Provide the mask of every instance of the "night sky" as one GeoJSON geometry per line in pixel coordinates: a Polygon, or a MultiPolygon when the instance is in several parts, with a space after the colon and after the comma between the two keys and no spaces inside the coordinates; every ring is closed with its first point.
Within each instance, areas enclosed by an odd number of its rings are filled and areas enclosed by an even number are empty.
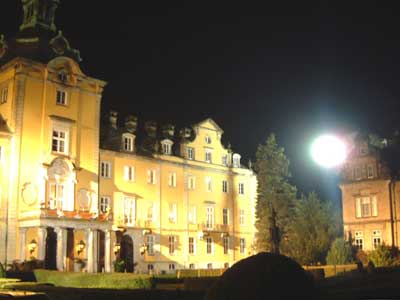
{"type": "MultiPolygon", "coordinates": [[[[179,126],[192,124],[210,116],[225,130],[223,142],[231,141],[234,150],[242,154],[244,163],[254,158],[257,145],[265,140],[269,133],[275,132],[279,143],[284,146],[291,162],[293,181],[303,193],[316,189],[325,198],[338,199],[337,176],[334,171],[323,170],[312,162],[309,155],[309,147],[312,140],[318,133],[329,132],[347,134],[356,130],[390,133],[399,128],[400,96],[400,19],[395,8],[388,6],[389,1],[356,1],[342,5],[332,1],[262,1],[274,4],[254,7],[242,0],[240,5],[232,2],[180,1],[95,1],[62,0],[56,15],[56,23],[70,42],[72,47],[80,49],[83,59],[82,68],[88,75],[109,81],[103,100],[103,114],[111,108],[118,110],[123,117],[126,112],[136,114],[140,121],[153,119],[160,123],[171,122],[179,126]]],[[[0,32],[9,37],[16,33],[22,14],[19,0],[1,0],[0,32]]]]}

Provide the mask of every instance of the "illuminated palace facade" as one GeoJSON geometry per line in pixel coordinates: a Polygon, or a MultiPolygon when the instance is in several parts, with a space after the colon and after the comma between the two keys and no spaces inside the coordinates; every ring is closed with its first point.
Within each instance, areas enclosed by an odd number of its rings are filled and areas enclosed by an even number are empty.
{"type": "Polygon", "coordinates": [[[171,124],[159,127],[153,122],[138,123],[136,117],[127,115],[120,123],[116,112],[110,112],[106,124],[100,129],[101,97],[106,83],[81,73],[79,52],[71,47],[61,32],[56,32],[54,17],[59,0],[22,0],[23,20],[16,38],[7,40],[0,38],[0,262],[5,263],[35,259],[43,262],[45,268],[65,271],[113,272],[113,261],[124,260],[126,272],[159,272],[185,268],[224,268],[251,254],[255,230],[256,177],[252,170],[241,166],[240,156],[221,144],[222,129],[210,119],[177,131],[171,124]],[[143,133],[137,127],[145,127],[143,133]]]}
{"type": "MultiPolygon", "coordinates": [[[[340,185],[342,193],[343,224],[345,237],[357,248],[366,251],[374,250],[378,245],[382,244],[399,247],[399,221],[397,217],[400,213],[400,183],[396,174],[390,170],[383,153],[388,151],[383,150],[378,147],[371,145],[368,136],[359,135],[355,140],[354,147],[348,158],[346,163],[342,171],[342,181],[340,185]]],[[[387,149],[387,145],[383,144],[387,149]]]]}

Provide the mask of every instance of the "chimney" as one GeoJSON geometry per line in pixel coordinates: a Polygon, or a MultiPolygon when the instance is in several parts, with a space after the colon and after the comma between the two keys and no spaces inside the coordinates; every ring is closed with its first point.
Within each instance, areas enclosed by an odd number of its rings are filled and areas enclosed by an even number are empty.
{"type": "Polygon", "coordinates": [[[109,120],[110,124],[113,129],[117,129],[117,121],[118,113],[115,111],[111,110],[109,114],[109,120]]]}
{"type": "Polygon", "coordinates": [[[134,134],[136,132],[137,128],[137,117],[132,115],[128,115],[125,119],[125,127],[128,132],[134,134]]]}

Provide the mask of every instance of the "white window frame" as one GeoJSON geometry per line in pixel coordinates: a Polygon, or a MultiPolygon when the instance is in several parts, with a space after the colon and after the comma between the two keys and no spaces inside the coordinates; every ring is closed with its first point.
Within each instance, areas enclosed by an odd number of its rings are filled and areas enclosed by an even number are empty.
{"type": "Polygon", "coordinates": [[[169,172],[168,179],[168,186],[171,187],[175,188],[177,184],[177,177],[176,172],[169,172]]]}
{"type": "Polygon", "coordinates": [[[189,269],[195,269],[196,267],[197,266],[193,263],[190,263],[189,265],[189,269]]]}
{"type": "Polygon", "coordinates": [[[190,205],[189,210],[188,220],[190,224],[196,224],[197,222],[197,207],[195,206],[191,206],[190,205]]]}
{"type": "Polygon", "coordinates": [[[57,124],[53,124],[53,127],[51,133],[51,152],[54,153],[66,155],[70,154],[69,153],[69,144],[70,128],[66,126],[62,126],[57,124]],[[64,137],[59,136],[63,133],[64,137]],[[57,133],[57,136],[55,136],[55,133],[57,133]]]}
{"type": "Polygon", "coordinates": [[[108,179],[112,177],[112,175],[111,177],[112,166],[111,162],[107,161],[101,161],[100,164],[100,175],[102,178],[106,178],[108,179]]]}
{"type": "Polygon", "coordinates": [[[122,145],[123,151],[132,152],[134,151],[134,136],[132,134],[128,134],[126,133],[122,135],[122,145]]]}
{"type": "Polygon", "coordinates": [[[224,166],[228,166],[228,155],[224,154],[226,155],[223,155],[221,161],[222,159],[222,165],[224,166]]]}
{"type": "Polygon", "coordinates": [[[246,252],[246,242],[245,238],[240,238],[239,241],[240,254],[245,254],[246,252]]]}
{"type": "Polygon", "coordinates": [[[169,270],[175,270],[176,268],[174,263],[170,263],[169,266],[169,270]]]}
{"type": "Polygon", "coordinates": [[[176,251],[175,246],[176,240],[175,236],[170,236],[172,235],[168,236],[168,251],[169,255],[175,255],[176,251]]]}
{"type": "Polygon", "coordinates": [[[377,249],[378,246],[382,244],[382,237],[381,230],[373,230],[372,233],[372,243],[373,249],[377,249]]]}
{"type": "Polygon", "coordinates": [[[223,208],[223,212],[222,217],[223,217],[222,220],[223,218],[222,223],[224,225],[229,225],[229,209],[227,208],[223,208]]]}
{"type": "Polygon", "coordinates": [[[156,177],[157,173],[156,170],[152,169],[148,169],[150,170],[147,170],[147,182],[150,184],[156,184],[157,180],[156,177]]]}
{"type": "Polygon", "coordinates": [[[57,105],[66,106],[68,105],[68,94],[65,90],[61,89],[58,88],[56,91],[56,103],[57,105]]]}
{"type": "Polygon", "coordinates": [[[207,238],[206,236],[206,253],[207,255],[211,255],[214,254],[214,247],[213,238],[208,236],[207,238]]]}
{"type": "Polygon", "coordinates": [[[356,168],[355,166],[354,172],[354,176],[355,180],[361,180],[362,178],[362,168],[358,166],[356,168]]]}
{"type": "Polygon", "coordinates": [[[239,209],[239,225],[241,226],[245,226],[245,210],[243,209],[239,209]]]}
{"type": "Polygon", "coordinates": [[[196,255],[196,238],[194,237],[189,237],[188,240],[188,251],[189,255],[196,255]]]}
{"type": "Polygon", "coordinates": [[[235,168],[240,168],[240,162],[241,156],[239,154],[235,153],[232,158],[233,166],[235,168]]]}
{"type": "Polygon", "coordinates": [[[162,153],[165,155],[171,155],[172,153],[172,142],[170,141],[164,141],[161,143],[162,149],[162,153]]]}
{"type": "Polygon", "coordinates": [[[206,135],[205,138],[205,143],[207,144],[211,144],[212,142],[212,140],[210,136],[208,135],[206,135]]]}
{"type": "Polygon", "coordinates": [[[134,182],[135,180],[135,168],[134,166],[126,165],[124,167],[124,180],[128,182],[134,182]]]}
{"type": "Polygon", "coordinates": [[[245,191],[244,190],[244,184],[243,182],[239,182],[238,187],[238,194],[243,195],[244,195],[245,191]]]}
{"type": "Polygon", "coordinates": [[[367,167],[367,178],[369,179],[374,178],[374,170],[373,165],[369,164],[367,167]]]}
{"type": "Polygon", "coordinates": [[[101,196],[100,198],[99,207],[99,211],[104,214],[109,212],[111,203],[111,197],[109,196],[101,196]]]}
{"type": "Polygon", "coordinates": [[[214,206],[206,206],[206,222],[205,224],[207,229],[212,229],[214,228],[215,212],[214,206]]]}
{"type": "Polygon", "coordinates": [[[228,193],[228,181],[226,180],[222,180],[222,192],[224,193],[228,193]]]}
{"type": "Polygon", "coordinates": [[[55,209],[62,210],[63,207],[66,200],[67,192],[67,187],[65,183],[59,183],[55,181],[50,181],[49,184],[48,205],[49,209],[55,209]]]}
{"type": "Polygon", "coordinates": [[[194,160],[195,158],[195,149],[192,147],[187,147],[187,159],[190,160],[194,160]]]}
{"type": "Polygon", "coordinates": [[[187,178],[187,185],[189,190],[194,190],[196,187],[196,177],[192,175],[189,175],[187,178]]]}
{"type": "Polygon", "coordinates": [[[378,208],[377,197],[374,195],[370,196],[363,196],[357,197],[355,202],[356,204],[356,218],[362,218],[377,217],[378,215],[378,208]]]}
{"type": "Polygon", "coordinates": [[[156,255],[155,254],[154,248],[155,242],[155,235],[148,234],[150,235],[146,235],[146,241],[147,255],[152,256],[156,255]]]}
{"type": "Polygon", "coordinates": [[[211,149],[207,149],[206,147],[205,152],[205,162],[210,163],[212,163],[212,151],[211,149]]]}
{"type": "Polygon", "coordinates": [[[170,204],[169,202],[169,207],[168,216],[169,222],[175,224],[177,223],[177,203],[175,202],[171,202],[170,204]]]}
{"type": "Polygon", "coordinates": [[[363,250],[364,244],[363,232],[361,231],[355,231],[355,238],[354,236],[355,247],[360,250],[363,250]]]}
{"type": "Polygon", "coordinates": [[[227,236],[223,236],[223,251],[224,255],[230,254],[229,253],[229,237],[227,236]]]}
{"type": "Polygon", "coordinates": [[[8,99],[8,86],[6,86],[1,88],[1,92],[0,97],[1,97],[0,102],[0,104],[4,104],[7,103],[8,99]]]}
{"type": "Polygon", "coordinates": [[[212,192],[212,181],[211,177],[207,176],[205,177],[206,191],[208,192],[212,192]]]}
{"type": "Polygon", "coordinates": [[[123,208],[124,218],[124,223],[128,225],[135,225],[136,221],[136,200],[134,197],[124,196],[123,208]]]}

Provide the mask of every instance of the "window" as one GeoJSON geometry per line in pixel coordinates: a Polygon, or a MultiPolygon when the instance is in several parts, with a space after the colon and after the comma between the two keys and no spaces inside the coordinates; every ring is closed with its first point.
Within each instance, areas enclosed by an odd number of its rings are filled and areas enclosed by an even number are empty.
{"type": "Polygon", "coordinates": [[[239,212],[239,223],[241,226],[245,225],[245,211],[244,209],[240,209],[239,212]]]}
{"type": "Polygon", "coordinates": [[[1,90],[0,99],[1,97],[0,102],[0,104],[3,104],[7,102],[8,98],[8,87],[3,87],[1,90]]]}
{"type": "Polygon", "coordinates": [[[228,269],[229,267],[229,263],[224,263],[224,269],[228,269]]]}
{"type": "Polygon", "coordinates": [[[222,191],[225,193],[227,193],[228,189],[228,182],[225,180],[223,180],[222,183],[222,191]]]}
{"type": "Polygon", "coordinates": [[[206,253],[209,254],[213,254],[213,239],[211,237],[207,237],[206,240],[206,253]]]}
{"type": "Polygon", "coordinates": [[[189,237],[189,254],[193,254],[191,255],[195,254],[195,239],[193,237],[189,237]]]}
{"type": "Polygon", "coordinates": [[[369,178],[373,178],[374,176],[373,167],[372,165],[368,165],[367,170],[367,177],[369,178]]]}
{"type": "Polygon", "coordinates": [[[380,244],[381,246],[381,231],[379,230],[373,230],[372,235],[373,248],[376,249],[380,244]]]}
{"type": "Polygon", "coordinates": [[[193,190],[195,189],[196,181],[196,180],[195,176],[188,176],[188,189],[193,190]]]}
{"type": "Polygon", "coordinates": [[[240,252],[241,254],[245,254],[245,240],[244,238],[240,238],[240,252]]]}
{"type": "Polygon", "coordinates": [[[101,196],[100,199],[100,212],[104,214],[105,213],[109,212],[110,206],[110,197],[108,196],[101,196]]]}
{"type": "Polygon", "coordinates": [[[205,138],[206,145],[207,144],[211,144],[212,141],[210,136],[206,135],[205,138]]]}
{"type": "Polygon", "coordinates": [[[169,203],[169,213],[168,218],[169,216],[169,222],[172,223],[177,223],[177,204],[175,203],[169,203]]]}
{"type": "Polygon", "coordinates": [[[134,198],[129,197],[125,197],[124,200],[124,209],[123,207],[124,215],[124,220],[127,225],[133,225],[135,224],[136,214],[136,202],[134,198]]]}
{"type": "Polygon", "coordinates": [[[61,105],[67,105],[67,95],[65,91],[61,90],[57,90],[56,95],[56,104],[61,105]]]}
{"type": "Polygon", "coordinates": [[[242,157],[238,154],[233,154],[233,167],[238,168],[240,167],[240,159],[242,157]]]}
{"type": "Polygon", "coordinates": [[[208,263],[207,265],[207,269],[213,269],[212,263],[208,263]]]}
{"type": "Polygon", "coordinates": [[[65,71],[60,71],[57,76],[58,76],[58,80],[64,83],[67,79],[67,73],[66,75],[65,71]]]}
{"type": "Polygon", "coordinates": [[[189,209],[189,213],[188,217],[190,225],[191,224],[196,224],[196,217],[197,219],[196,212],[196,206],[190,206],[189,209]]]}
{"type": "Polygon", "coordinates": [[[222,158],[222,165],[227,166],[228,164],[228,156],[227,155],[223,155],[222,158]]]}
{"type": "Polygon", "coordinates": [[[135,170],[133,166],[124,166],[124,180],[127,181],[134,181],[135,179],[135,170]]]}
{"type": "Polygon", "coordinates": [[[223,250],[225,255],[228,254],[229,246],[229,238],[228,236],[224,236],[223,239],[223,250]]]}
{"type": "Polygon", "coordinates": [[[355,247],[360,250],[364,249],[363,248],[363,232],[361,231],[356,231],[355,234],[355,247]]]}
{"type": "Polygon", "coordinates": [[[228,208],[223,208],[223,225],[228,225],[229,223],[229,212],[228,208]]]}
{"type": "Polygon", "coordinates": [[[205,154],[205,161],[208,163],[212,163],[212,151],[210,149],[206,149],[205,154]]]}
{"type": "Polygon", "coordinates": [[[147,254],[151,256],[154,255],[154,246],[155,236],[153,235],[147,235],[146,238],[146,244],[147,250],[147,254]]]}
{"type": "Polygon", "coordinates": [[[208,177],[205,178],[206,188],[207,192],[211,192],[212,190],[212,184],[211,177],[206,176],[208,177]]]}
{"type": "Polygon", "coordinates": [[[190,265],[189,263],[189,269],[195,269],[195,264],[191,263],[190,265]]]}
{"type": "Polygon", "coordinates": [[[52,151],[57,153],[66,154],[68,153],[68,130],[66,129],[58,128],[54,128],[52,134],[52,151]]]}
{"type": "Polygon", "coordinates": [[[124,151],[133,152],[134,148],[134,139],[132,135],[130,135],[124,134],[122,139],[123,145],[123,149],[124,151]]]}
{"type": "Polygon", "coordinates": [[[210,206],[206,207],[206,228],[208,229],[212,229],[214,226],[214,207],[210,206]]]}
{"type": "Polygon", "coordinates": [[[162,142],[162,153],[165,155],[171,155],[172,151],[172,144],[168,142],[164,142],[163,144],[162,142]]]}
{"type": "Polygon", "coordinates": [[[147,268],[149,272],[150,272],[154,270],[154,265],[152,264],[148,264],[147,268]]]}
{"type": "Polygon", "coordinates": [[[176,173],[174,172],[170,172],[169,175],[168,179],[168,183],[169,187],[176,187],[176,173]]]}
{"type": "Polygon", "coordinates": [[[49,209],[60,209],[64,206],[65,200],[65,185],[54,182],[50,183],[49,203],[49,209]]]}
{"type": "Polygon", "coordinates": [[[378,215],[377,200],[376,196],[369,197],[368,195],[368,197],[364,197],[356,198],[356,216],[357,218],[370,217],[375,217],[378,215]]]}
{"type": "Polygon", "coordinates": [[[172,255],[175,253],[175,237],[173,236],[169,236],[168,239],[169,254],[172,255]]]}
{"type": "Polygon", "coordinates": [[[360,167],[356,167],[354,172],[355,172],[354,178],[355,176],[355,180],[360,180],[362,176],[361,172],[361,168],[360,167]]]}
{"type": "Polygon", "coordinates": [[[148,170],[147,173],[147,182],[150,184],[156,184],[156,171],[154,170],[148,170]]]}
{"type": "Polygon", "coordinates": [[[111,164],[112,163],[103,161],[100,165],[100,173],[101,177],[106,178],[111,178],[111,164]]]}
{"type": "Polygon", "coordinates": [[[195,158],[195,153],[194,148],[190,147],[188,147],[187,150],[187,159],[192,160],[196,159],[195,158]]]}
{"type": "Polygon", "coordinates": [[[238,188],[238,193],[242,195],[244,194],[244,183],[239,183],[238,188]]]}
{"type": "Polygon", "coordinates": [[[148,202],[147,213],[147,221],[154,222],[156,219],[156,202],[150,202],[149,204],[148,202]]]}
{"type": "Polygon", "coordinates": [[[175,270],[175,264],[169,264],[169,270],[175,270]]]}

